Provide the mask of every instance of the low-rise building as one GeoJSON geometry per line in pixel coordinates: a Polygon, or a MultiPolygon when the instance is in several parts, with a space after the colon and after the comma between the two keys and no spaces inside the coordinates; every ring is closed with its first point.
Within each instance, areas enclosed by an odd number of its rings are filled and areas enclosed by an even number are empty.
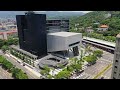
{"type": "Polygon", "coordinates": [[[0,39],[4,39],[7,40],[9,36],[16,36],[17,34],[17,30],[13,30],[11,31],[0,31],[0,39]]]}
{"type": "Polygon", "coordinates": [[[92,33],[94,30],[93,31],[92,27],[87,27],[85,31],[88,33],[92,33]]]}
{"type": "Polygon", "coordinates": [[[100,31],[107,31],[109,27],[108,25],[102,25],[97,29],[100,31]]]}

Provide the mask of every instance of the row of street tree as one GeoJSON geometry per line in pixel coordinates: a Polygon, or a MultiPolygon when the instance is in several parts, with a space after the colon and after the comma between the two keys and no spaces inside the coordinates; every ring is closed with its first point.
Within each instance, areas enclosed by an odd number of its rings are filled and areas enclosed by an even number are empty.
{"type": "Polygon", "coordinates": [[[11,73],[12,73],[12,77],[14,77],[16,79],[28,79],[27,73],[26,75],[22,70],[15,67],[12,63],[7,60],[2,56],[0,56],[0,65],[2,65],[2,68],[6,70],[11,73]]]}

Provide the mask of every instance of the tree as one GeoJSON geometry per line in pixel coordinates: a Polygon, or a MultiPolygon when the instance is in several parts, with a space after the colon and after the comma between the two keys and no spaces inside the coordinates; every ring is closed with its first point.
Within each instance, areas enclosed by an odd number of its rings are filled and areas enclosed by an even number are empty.
{"type": "Polygon", "coordinates": [[[40,71],[40,73],[44,78],[48,78],[49,72],[50,72],[50,68],[48,66],[44,66],[43,70],[40,71]]]}
{"type": "Polygon", "coordinates": [[[91,46],[87,44],[85,50],[85,55],[88,51],[89,55],[92,51],[91,46]]]}
{"type": "Polygon", "coordinates": [[[10,62],[6,60],[3,61],[3,66],[4,68],[9,70],[10,72],[12,70],[13,66],[14,65],[10,62]]]}
{"type": "Polygon", "coordinates": [[[5,59],[1,54],[0,57],[0,63],[2,64],[5,59]]]}
{"type": "Polygon", "coordinates": [[[17,68],[13,68],[12,71],[12,77],[16,78],[16,74],[21,70],[17,68]]]}
{"type": "Polygon", "coordinates": [[[16,79],[28,79],[27,73],[26,75],[21,69],[15,68],[12,70],[12,76],[16,79]]]}
{"type": "Polygon", "coordinates": [[[60,68],[64,68],[64,65],[60,63],[56,66],[60,68]]]}
{"type": "Polygon", "coordinates": [[[60,71],[56,76],[55,74],[55,79],[69,79],[69,78],[71,75],[70,71],[64,70],[60,71]]]}
{"type": "Polygon", "coordinates": [[[16,79],[28,79],[28,76],[21,70],[17,73],[16,74],[16,79]]]}
{"type": "Polygon", "coordinates": [[[80,57],[81,62],[83,59],[83,55],[84,57],[83,52],[83,50],[81,50],[80,57]]]}
{"type": "Polygon", "coordinates": [[[93,24],[92,28],[93,27],[94,28],[98,28],[99,27],[98,24],[93,24]]]}
{"type": "Polygon", "coordinates": [[[67,65],[67,70],[71,72],[75,69],[70,65],[68,67],[67,65]]]}
{"type": "Polygon", "coordinates": [[[98,57],[101,57],[103,53],[103,51],[99,50],[97,50],[92,53],[98,57]]]}
{"type": "Polygon", "coordinates": [[[71,65],[75,72],[79,73],[79,72],[82,68],[82,64],[74,64],[72,65],[71,65]]]}
{"type": "Polygon", "coordinates": [[[1,39],[0,40],[0,49],[5,43],[5,41],[1,39]]]}
{"type": "Polygon", "coordinates": [[[87,56],[83,59],[86,60],[90,65],[96,63],[97,57],[96,55],[90,55],[88,56],[87,56]]]}
{"type": "Polygon", "coordinates": [[[9,47],[5,45],[1,47],[1,49],[4,53],[6,50],[9,50],[9,47]]]}

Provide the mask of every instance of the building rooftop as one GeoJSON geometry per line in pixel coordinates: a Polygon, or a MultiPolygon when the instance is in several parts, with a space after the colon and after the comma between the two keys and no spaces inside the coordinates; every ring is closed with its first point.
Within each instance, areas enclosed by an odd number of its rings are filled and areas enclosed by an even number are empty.
{"type": "Polygon", "coordinates": [[[100,28],[108,28],[108,25],[101,25],[100,28]]]}
{"type": "Polygon", "coordinates": [[[54,18],[50,18],[46,20],[70,20],[67,18],[56,18],[52,19],[54,18]]]}
{"type": "Polygon", "coordinates": [[[68,32],[56,32],[54,33],[48,33],[48,35],[52,35],[64,37],[70,37],[68,36],[78,35],[82,33],[78,33],[68,32]]]}
{"type": "Polygon", "coordinates": [[[85,39],[89,40],[103,44],[115,47],[115,43],[114,42],[110,42],[98,39],[86,37],[83,37],[83,39],[85,39]]]}
{"type": "Polygon", "coordinates": [[[9,34],[17,33],[17,30],[10,30],[12,31],[6,30],[0,30],[0,34],[6,33],[9,34]]]}
{"type": "Polygon", "coordinates": [[[120,38],[120,33],[115,37],[120,38]]]}

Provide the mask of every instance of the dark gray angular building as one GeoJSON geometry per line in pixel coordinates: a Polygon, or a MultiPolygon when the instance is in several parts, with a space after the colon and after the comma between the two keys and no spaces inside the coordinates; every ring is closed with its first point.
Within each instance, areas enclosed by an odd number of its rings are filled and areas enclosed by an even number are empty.
{"type": "Polygon", "coordinates": [[[17,22],[18,32],[19,39],[20,49],[22,49],[31,53],[38,56],[39,57],[43,57],[41,56],[47,55],[47,40],[46,25],[46,15],[44,14],[37,14],[31,13],[27,13],[24,15],[17,15],[16,18],[17,22]]]}

